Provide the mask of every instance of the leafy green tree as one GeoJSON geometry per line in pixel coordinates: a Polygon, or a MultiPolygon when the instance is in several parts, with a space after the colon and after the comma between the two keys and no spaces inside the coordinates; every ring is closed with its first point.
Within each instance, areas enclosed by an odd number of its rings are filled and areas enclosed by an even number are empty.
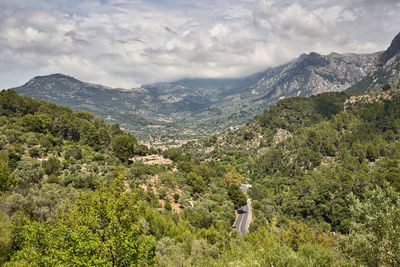
{"type": "Polygon", "coordinates": [[[234,204],[235,209],[237,209],[247,204],[247,199],[243,192],[241,190],[239,186],[235,184],[231,184],[228,189],[228,192],[229,196],[234,204]]]}
{"type": "Polygon", "coordinates": [[[53,120],[46,114],[41,114],[37,115],[27,114],[22,118],[21,123],[24,128],[28,131],[30,131],[40,133],[44,133],[51,132],[53,127],[53,120]]]}
{"type": "Polygon", "coordinates": [[[0,191],[6,191],[12,184],[14,180],[14,176],[10,170],[8,162],[0,159],[0,191]]]}
{"type": "Polygon", "coordinates": [[[187,174],[187,179],[186,177],[187,183],[191,186],[192,186],[194,194],[195,193],[200,193],[204,191],[205,187],[204,181],[203,181],[202,177],[193,172],[191,172],[187,174]]]}
{"type": "Polygon", "coordinates": [[[86,120],[90,122],[94,120],[94,115],[92,113],[85,111],[78,110],[74,112],[74,115],[79,118],[86,120]]]}
{"type": "Polygon", "coordinates": [[[114,137],[119,135],[123,135],[124,133],[120,128],[119,124],[112,124],[110,128],[111,137],[112,136],[114,137]]]}
{"type": "Polygon", "coordinates": [[[83,159],[82,158],[82,149],[78,146],[75,145],[67,149],[64,155],[64,158],[67,160],[71,158],[72,157],[77,160],[83,159]]]}
{"type": "Polygon", "coordinates": [[[18,165],[18,166],[14,172],[15,178],[15,183],[16,183],[18,187],[23,188],[29,187],[29,185],[39,183],[44,173],[43,168],[42,168],[40,163],[38,162],[21,161],[18,165]]]}
{"type": "Polygon", "coordinates": [[[35,147],[30,147],[28,151],[29,151],[29,156],[33,158],[38,158],[40,156],[40,152],[39,148],[35,147]]]}
{"type": "Polygon", "coordinates": [[[15,153],[11,152],[12,153],[8,153],[8,164],[10,168],[13,171],[17,166],[19,161],[20,163],[21,159],[21,156],[15,153]]]}
{"type": "Polygon", "coordinates": [[[111,142],[112,148],[114,153],[121,161],[125,162],[129,160],[129,158],[133,157],[135,153],[135,148],[137,144],[136,138],[133,135],[129,134],[121,134],[114,137],[111,142]]]}
{"type": "Polygon", "coordinates": [[[168,158],[176,162],[177,161],[181,160],[183,152],[180,149],[176,148],[170,148],[172,149],[164,150],[163,153],[164,157],[168,158]]]}
{"type": "Polygon", "coordinates": [[[67,264],[73,266],[146,266],[155,264],[155,239],[141,228],[138,221],[137,195],[135,193],[125,192],[122,176],[94,192],[83,194],[74,202],[69,203],[65,208],[59,211],[52,221],[40,223],[33,221],[27,223],[23,228],[21,249],[13,257],[14,261],[25,261],[31,265],[52,266],[58,266],[67,264]]]}
{"type": "Polygon", "coordinates": [[[165,200],[165,204],[164,208],[169,211],[171,211],[172,210],[172,206],[169,199],[167,197],[165,200]]]}
{"type": "Polygon", "coordinates": [[[174,202],[177,203],[179,202],[180,196],[178,193],[175,193],[173,196],[174,202]]]}
{"type": "Polygon", "coordinates": [[[142,156],[144,156],[148,154],[149,152],[149,150],[147,146],[142,144],[140,145],[138,145],[136,150],[136,154],[142,156]]]}
{"type": "Polygon", "coordinates": [[[196,207],[185,209],[184,212],[184,218],[186,218],[190,223],[190,224],[199,229],[203,228],[207,229],[211,226],[213,222],[213,218],[209,211],[206,208],[202,207],[198,207],[194,206],[196,207]]]}
{"type": "Polygon", "coordinates": [[[0,264],[2,265],[5,263],[6,259],[9,255],[7,255],[8,250],[11,243],[11,235],[12,237],[11,229],[12,225],[10,220],[7,214],[0,210],[0,264]]]}
{"type": "Polygon", "coordinates": [[[377,187],[374,191],[366,191],[362,201],[353,194],[350,194],[350,199],[352,202],[351,210],[353,218],[353,222],[349,236],[343,236],[343,247],[345,252],[351,257],[355,258],[359,264],[370,266],[400,266],[400,194],[390,187],[384,185],[384,188],[377,187]]]}
{"type": "Polygon", "coordinates": [[[42,165],[45,173],[48,175],[55,174],[57,174],[61,167],[61,162],[55,157],[50,157],[47,161],[43,161],[42,165]]]}
{"type": "Polygon", "coordinates": [[[82,143],[98,149],[100,145],[99,140],[100,140],[100,136],[97,130],[94,125],[84,120],[80,122],[80,138],[82,143]]]}
{"type": "Polygon", "coordinates": [[[368,143],[366,149],[366,158],[370,161],[372,162],[373,161],[378,158],[379,154],[377,149],[376,146],[371,143],[368,143]]]}
{"type": "Polygon", "coordinates": [[[242,182],[244,178],[243,175],[242,175],[236,171],[236,168],[232,168],[231,170],[224,175],[221,182],[223,186],[228,187],[233,184],[239,186],[242,182]]]}

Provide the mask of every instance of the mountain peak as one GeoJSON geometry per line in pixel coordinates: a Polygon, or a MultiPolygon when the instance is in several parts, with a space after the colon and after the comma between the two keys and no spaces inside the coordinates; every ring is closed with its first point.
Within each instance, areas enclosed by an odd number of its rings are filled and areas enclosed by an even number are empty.
{"type": "Polygon", "coordinates": [[[300,67],[302,67],[306,68],[312,66],[316,67],[320,67],[325,66],[329,64],[329,60],[327,60],[327,58],[315,52],[312,52],[308,54],[302,54],[297,60],[297,65],[298,63],[300,67]]]}
{"type": "Polygon", "coordinates": [[[385,64],[385,63],[396,55],[400,53],[400,33],[396,35],[396,37],[392,40],[391,44],[387,50],[380,56],[379,61],[380,64],[385,64]]]}
{"type": "Polygon", "coordinates": [[[74,77],[66,75],[59,73],[56,73],[47,75],[36,76],[27,82],[27,84],[31,84],[35,82],[46,81],[49,79],[60,79],[77,80],[74,77]]]}

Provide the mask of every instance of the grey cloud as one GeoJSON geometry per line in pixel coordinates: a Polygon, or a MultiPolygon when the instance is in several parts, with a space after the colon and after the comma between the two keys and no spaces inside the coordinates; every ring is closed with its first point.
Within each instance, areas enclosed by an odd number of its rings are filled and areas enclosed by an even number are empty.
{"type": "Polygon", "coordinates": [[[294,4],[284,7],[273,4],[268,4],[266,5],[262,2],[255,13],[254,17],[256,24],[266,27],[266,29],[273,32],[278,35],[284,36],[295,41],[305,40],[309,38],[318,38],[328,33],[323,22],[319,17],[312,12],[306,10],[298,4],[294,4]]]}
{"type": "Polygon", "coordinates": [[[177,33],[168,27],[166,26],[163,28],[168,32],[173,33],[171,34],[177,35],[177,33]]]}
{"type": "Polygon", "coordinates": [[[70,31],[64,34],[64,35],[71,38],[77,45],[81,45],[86,46],[90,44],[90,42],[82,38],[80,35],[73,31],[70,31]]]}
{"type": "Polygon", "coordinates": [[[71,75],[83,80],[118,87],[132,87],[137,85],[137,79],[142,82],[169,81],[185,77],[235,77],[250,74],[273,65],[281,64],[305,52],[315,51],[320,53],[339,52],[371,52],[385,48],[399,30],[400,20],[397,14],[400,8],[394,0],[378,1],[383,5],[377,5],[371,0],[305,1],[274,0],[264,1],[240,0],[235,1],[225,0],[218,1],[170,0],[78,0],[43,1],[29,0],[1,0],[0,8],[0,87],[18,86],[34,75],[59,72],[71,75]]]}

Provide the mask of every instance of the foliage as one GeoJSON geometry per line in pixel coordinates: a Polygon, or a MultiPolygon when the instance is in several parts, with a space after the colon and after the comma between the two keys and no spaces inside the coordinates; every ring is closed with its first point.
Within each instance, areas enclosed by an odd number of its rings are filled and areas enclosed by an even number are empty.
{"type": "Polygon", "coordinates": [[[232,168],[231,170],[224,175],[221,182],[223,186],[228,187],[233,184],[239,186],[242,182],[244,178],[242,175],[237,172],[235,168],[232,168]]]}
{"type": "Polygon", "coordinates": [[[126,161],[134,155],[135,151],[135,147],[137,143],[136,139],[132,135],[128,134],[121,134],[114,137],[111,142],[112,147],[113,151],[118,158],[122,161],[124,162],[126,161]]]}
{"type": "Polygon", "coordinates": [[[77,160],[83,159],[82,158],[82,149],[78,146],[73,146],[69,148],[68,148],[65,153],[64,156],[65,159],[67,160],[71,158],[72,157],[77,160]]]}
{"type": "Polygon", "coordinates": [[[5,160],[0,158],[0,191],[5,191],[12,185],[14,176],[9,167],[9,165],[8,161],[5,160]]]}
{"type": "Polygon", "coordinates": [[[353,221],[349,235],[343,237],[343,245],[344,249],[349,256],[355,258],[359,264],[364,264],[368,266],[377,266],[381,265],[396,266],[400,264],[400,257],[399,253],[400,247],[400,194],[390,187],[385,186],[382,188],[378,187],[374,190],[365,192],[363,199],[356,198],[354,194],[350,194],[350,198],[352,203],[351,208],[351,213],[353,221]]]}
{"type": "Polygon", "coordinates": [[[228,188],[228,194],[234,204],[235,209],[237,209],[247,204],[247,199],[245,195],[243,193],[240,188],[237,184],[230,184],[228,188]]]}
{"type": "Polygon", "coordinates": [[[12,238],[11,229],[12,225],[10,219],[7,214],[3,213],[5,212],[0,211],[0,264],[3,264],[6,260],[7,254],[7,250],[8,250],[11,243],[12,238]]]}
{"type": "Polygon", "coordinates": [[[54,157],[50,157],[47,161],[43,161],[42,165],[45,173],[48,175],[55,174],[59,171],[61,167],[61,163],[57,158],[53,156],[54,157]]]}
{"type": "Polygon", "coordinates": [[[134,136],[121,130],[118,125],[110,125],[88,113],[20,97],[11,91],[0,91],[0,180],[0,264],[18,265],[88,265],[231,266],[268,266],[275,265],[298,266],[323,266],[398,265],[400,164],[400,100],[393,88],[385,92],[389,96],[383,100],[343,105],[349,95],[342,93],[329,93],[306,98],[300,97],[282,100],[238,131],[206,140],[207,151],[203,153],[202,141],[181,147],[160,151],[140,145],[134,136]],[[248,199],[239,186],[245,178],[253,186],[247,191],[252,201],[252,219],[249,235],[239,236],[232,228],[235,218],[235,209],[246,204],[248,199]],[[135,155],[143,155],[160,152],[174,162],[167,165],[128,160],[135,155]]]}
{"type": "Polygon", "coordinates": [[[58,211],[53,223],[43,223],[31,222],[25,226],[22,233],[23,237],[22,249],[15,255],[14,260],[24,260],[35,265],[59,265],[67,262],[72,265],[102,265],[111,263],[116,266],[127,265],[150,265],[154,263],[154,240],[140,229],[138,222],[136,203],[138,197],[133,193],[123,193],[122,180],[116,180],[94,192],[80,196],[77,200],[66,207],[66,211],[58,211]]]}

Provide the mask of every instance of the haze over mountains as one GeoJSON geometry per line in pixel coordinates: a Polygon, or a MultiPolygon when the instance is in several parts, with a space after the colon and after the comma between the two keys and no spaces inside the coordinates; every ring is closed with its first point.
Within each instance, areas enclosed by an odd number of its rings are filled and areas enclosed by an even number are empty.
{"type": "Polygon", "coordinates": [[[225,131],[250,121],[265,108],[280,99],[292,96],[306,96],[329,91],[343,91],[349,88],[349,92],[361,92],[380,88],[384,83],[398,80],[400,76],[400,33],[385,52],[378,52],[371,54],[337,54],[321,55],[316,53],[304,54],[286,64],[268,69],[247,77],[235,79],[190,79],[167,83],[159,83],[144,85],[140,88],[128,89],[109,88],[104,86],[82,82],[72,77],[61,74],[35,77],[21,87],[13,88],[19,94],[68,106],[74,109],[85,110],[105,118],[109,122],[118,123],[124,128],[134,133],[143,140],[172,142],[176,139],[188,139],[225,131]]]}

